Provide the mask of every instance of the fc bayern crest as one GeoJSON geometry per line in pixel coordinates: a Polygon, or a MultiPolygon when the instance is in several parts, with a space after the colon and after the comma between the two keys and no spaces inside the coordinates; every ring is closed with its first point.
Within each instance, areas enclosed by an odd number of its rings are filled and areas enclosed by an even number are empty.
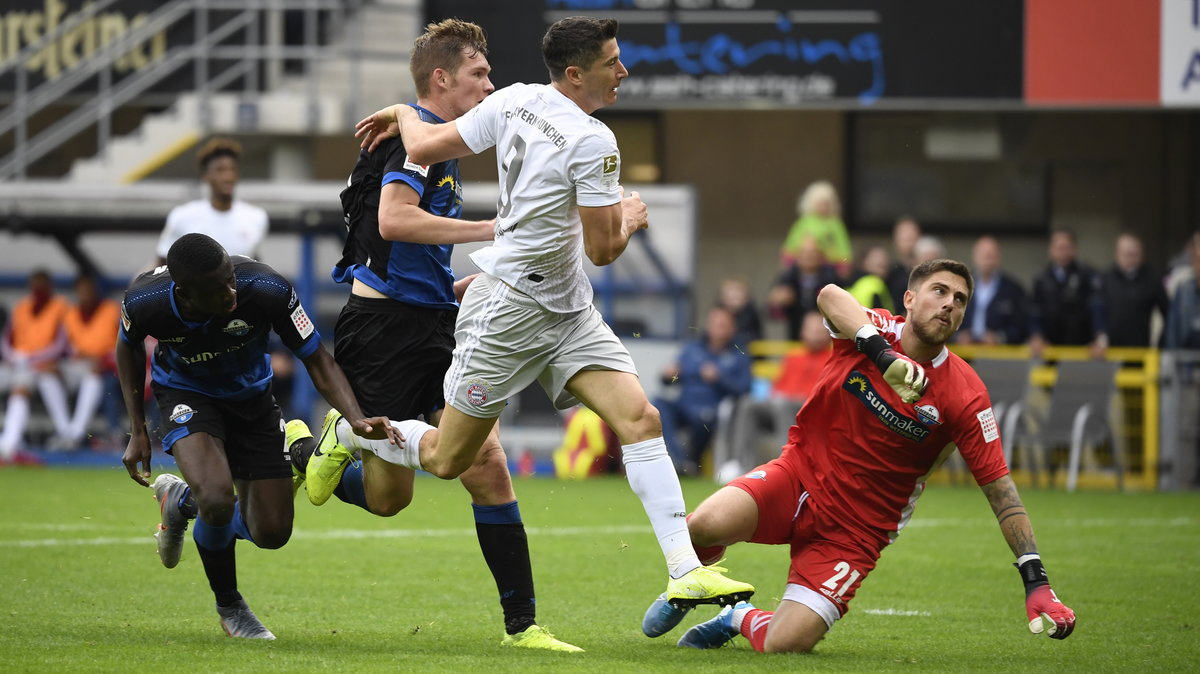
{"type": "Polygon", "coordinates": [[[224,333],[240,337],[246,335],[252,327],[242,319],[232,319],[223,329],[224,333]]]}
{"type": "Polygon", "coordinates": [[[476,406],[480,406],[486,403],[489,398],[490,387],[485,382],[477,381],[473,381],[468,383],[466,390],[466,398],[469,403],[476,406]]]}
{"type": "Polygon", "coordinates": [[[177,404],[173,410],[170,419],[174,422],[181,425],[187,423],[194,416],[195,411],[186,404],[177,404]]]}

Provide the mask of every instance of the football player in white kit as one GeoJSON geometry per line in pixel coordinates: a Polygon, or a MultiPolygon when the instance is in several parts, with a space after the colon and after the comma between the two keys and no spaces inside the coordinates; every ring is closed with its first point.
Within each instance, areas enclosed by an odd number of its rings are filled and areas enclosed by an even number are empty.
{"type": "Polygon", "coordinates": [[[659,413],[647,400],[628,352],[594,307],[592,287],[582,268],[582,254],[597,265],[609,265],[623,252],[632,234],[648,226],[647,209],[636,192],[624,197],[620,183],[620,156],[614,134],[590,113],[615,103],[620,82],[630,74],[620,61],[616,20],[574,16],[554,23],[543,36],[542,52],[552,80],[550,84],[516,84],[500,89],[458,120],[438,125],[424,124],[410,106],[391,106],[359,122],[356,134],[370,150],[382,139],[399,133],[412,161],[425,165],[497,148],[500,189],[494,243],[470,256],[484,273],[469,286],[457,320],[454,359],[443,384],[447,406],[438,429],[414,419],[398,423],[404,447],[363,441],[342,425],[336,427],[338,440],[348,447],[369,449],[383,458],[451,480],[469,468],[508,398],[537,380],[561,410],[580,401],[600,415],[620,438],[627,478],[643,504],[666,559],[670,579],[663,598],[680,607],[704,603],[728,604],[752,595],[754,587],[722,576],[723,568],[702,566],[689,542],[683,494],[663,440],[659,413]]]}

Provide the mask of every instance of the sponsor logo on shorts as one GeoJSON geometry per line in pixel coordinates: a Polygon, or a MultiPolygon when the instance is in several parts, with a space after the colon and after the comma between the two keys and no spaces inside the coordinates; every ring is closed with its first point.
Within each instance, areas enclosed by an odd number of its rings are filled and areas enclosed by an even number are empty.
{"type": "Polygon", "coordinates": [[[853,369],[843,385],[844,389],[854,395],[885,427],[907,439],[917,442],[923,442],[932,432],[922,422],[900,413],[880,396],[866,376],[853,369]]]}
{"type": "Polygon", "coordinates": [[[478,380],[467,381],[466,391],[465,391],[467,402],[475,406],[481,406],[489,400],[491,387],[485,382],[478,380]]]}
{"type": "Polygon", "coordinates": [[[930,404],[926,404],[915,407],[919,420],[927,425],[941,425],[940,412],[936,407],[930,404]]]}
{"type": "Polygon", "coordinates": [[[227,334],[240,337],[247,335],[251,328],[251,326],[242,319],[233,319],[223,328],[223,332],[227,334]]]}
{"type": "Polygon", "coordinates": [[[195,415],[195,411],[186,404],[177,404],[170,415],[170,419],[177,424],[186,424],[195,415]]]}
{"type": "Polygon", "coordinates": [[[757,470],[749,473],[745,475],[745,478],[750,479],[757,479],[765,481],[766,479],[766,472],[762,470],[757,470]]]}

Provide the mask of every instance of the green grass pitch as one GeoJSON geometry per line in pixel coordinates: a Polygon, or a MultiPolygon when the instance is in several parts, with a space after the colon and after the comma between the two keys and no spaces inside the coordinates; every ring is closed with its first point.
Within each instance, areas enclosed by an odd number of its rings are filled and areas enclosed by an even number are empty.
{"type": "MultiPolygon", "coordinates": [[[[419,478],[415,503],[394,519],[379,519],[334,500],[318,509],[299,496],[294,537],[284,549],[270,552],[239,543],[240,590],[278,640],[273,642],[232,641],[220,629],[194,545],[189,539],[178,569],[161,568],[151,536],[158,514],[150,490],[138,487],[120,470],[0,469],[0,667],[5,671],[155,671],[255,672],[266,671],[640,672],[783,671],[990,671],[1003,672],[1197,671],[1200,655],[1200,494],[1024,493],[1051,579],[1060,596],[1079,616],[1078,628],[1065,642],[1027,633],[1021,584],[983,495],[975,488],[935,486],[920,500],[911,526],[885,553],[844,618],[810,656],[762,656],[740,638],[722,650],[699,652],[673,646],[684,628],[715,613],[713,607],[698,609],[674,632],[655,641],[640,635],[643,608],[666,586],[662,560],[639,503],[621,478],[572,483],[524,478],[516,484],[531,542],[541,624],[588,651],[577,656],[500,648],[501,616],[494,585],[478,550],[467,495],[457,484],[419,478]]],[[[756,584],[759,607],[774,607],[783,588],[788,560],[786,548],[740,545],[731,549],[726,562],[732,576],[756,584]]],[[[693,506],[717,488],[710,482],[684,481],[688,505],[693,506]]]]}

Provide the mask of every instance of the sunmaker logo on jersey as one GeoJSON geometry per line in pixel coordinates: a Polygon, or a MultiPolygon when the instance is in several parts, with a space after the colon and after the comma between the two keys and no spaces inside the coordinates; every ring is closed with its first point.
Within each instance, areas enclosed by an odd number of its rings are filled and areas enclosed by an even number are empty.
{"type": "Polygon", "coordinates": [[[922,443],[930,434],[931,430],[922,422],[900,413],[879,395],[872,384],[866,376],[857,371],[852,371],[842,387],[860,400],[887,428],[907,439],[922,443]]]}

